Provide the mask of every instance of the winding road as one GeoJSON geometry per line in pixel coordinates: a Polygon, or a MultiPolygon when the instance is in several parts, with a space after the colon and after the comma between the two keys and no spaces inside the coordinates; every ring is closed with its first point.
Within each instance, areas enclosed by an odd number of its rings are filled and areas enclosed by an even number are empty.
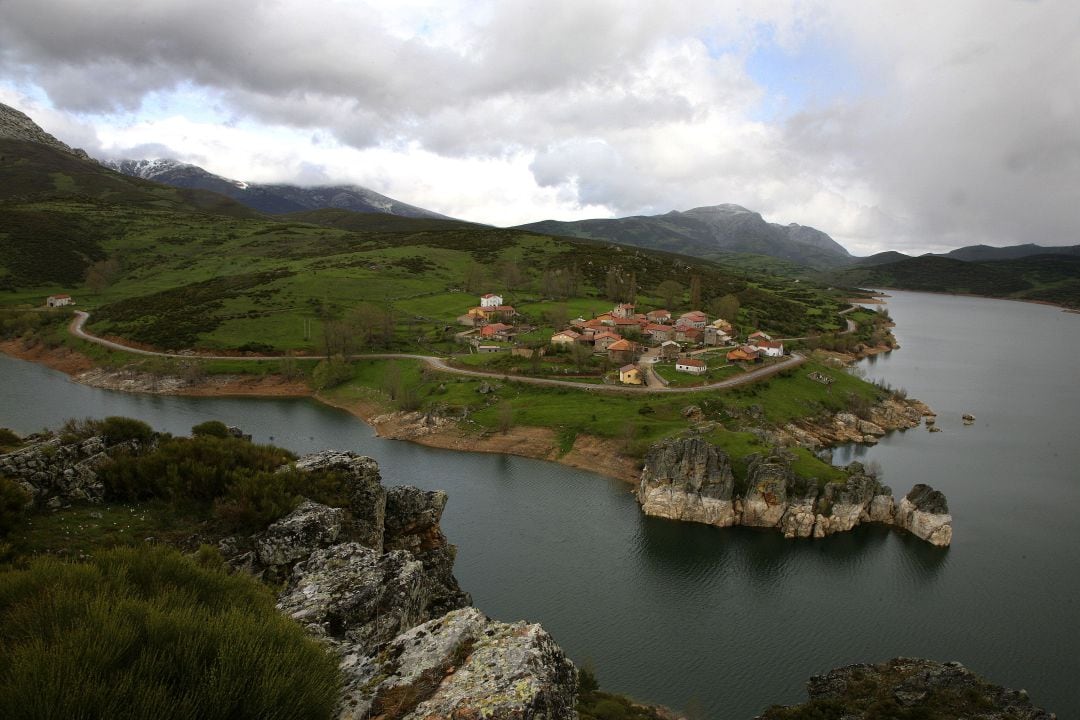
{"type": "MultiPolygon", "coordinates": [[[[706,385],[679,388],[663,387],[638,387],[582,383],[565,380],[509,375],[455,367],[448,364],[445,359],[435,356],[401,353],[350,354],[349,360],[387,359],[422,360],[430,367],[441,372],[498,381],[502,380],[533,385],[571,388],[588,392],[634,394],[692,393],[731,388],[752,383],[805,363],[807,358],[795,352],[783,361],[747,372],[741,375],[706,385]]],[[[78,338],[111,349],[146,356],[182,359],[280,361],[282,356],[260,355],[256,356],[214,355],[169,353],[136,348],[90,334],[83,328],[90,315],[84,311],[75,311],[75,317],[69,325],[69,332],[78,338]]]]}

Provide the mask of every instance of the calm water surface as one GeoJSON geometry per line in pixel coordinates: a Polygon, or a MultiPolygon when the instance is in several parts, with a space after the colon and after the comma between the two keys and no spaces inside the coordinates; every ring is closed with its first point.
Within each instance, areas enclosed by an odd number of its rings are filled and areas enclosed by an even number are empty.
{"type": "Polygon", "coordinates": [[[240,425],[262,442],[272,441],[301,453],[329,447],[355,450],[378,458],[386,483],[446,489],[451,497],[442,526],[459,551],[456,574],[480,607],[495,618],[541,621],[576,661],[593,663],[604,687],[681,708],[694,698],[712,718],[748,719],[772,702],[800,702],[808,676],[842,664],[908,655],[959,661],[999,682],[1028,690],[1037,701],[1065,718],[1080,717],[1080,602],[1080,317],[1039,305],[894,292],[889,304],[903,350],[863,363],[868,375],[903,387],[939,412],[940,434],[917,430],[892,435],[873,448],[837,452],[837,461],[877,459],[898,496],[920,481],[945,491],[954,517],[954,545],[942,551],[902,534],[872,527],[819,541],[785,541],[775,533],[687,525],[642,517],[625,484],[554,464],[500,456],[442,451],[376,438],[368,426],[345,414],[310,401],[139,396],[85,388],[48,369],[0,356],[0,423],[24,433],[80,416],[130,415],[177,434],[208,418],[240,425]],[[977,416],[976,425],[963,427],[959,416],[967,411],[977,416]]]}

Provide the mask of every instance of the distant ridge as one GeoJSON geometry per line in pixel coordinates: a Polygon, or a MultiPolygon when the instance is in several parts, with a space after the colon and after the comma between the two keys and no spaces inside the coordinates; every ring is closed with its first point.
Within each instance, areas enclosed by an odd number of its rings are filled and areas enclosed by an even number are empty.
{"type": "Polygon", "coordinates": [[[760,214],[734,204],[722,204],[683,211],[673,211],[662,215],[564,222],[548,220],[519,226],[520,228],[548,234],[588,238],[718,260],[731,253],[758,254],[786,260],[821,269],[845,266],[852,261],[847,250],[821,230],[796,224],[782,225],[766,222],[760,214]]]}
{"type": "Polygon", "coordinates": [[[263,213],[276,214],[331,208],[363,213],[380,213],[415,218],[450,219],[444,215],[408,204],[356,185],[339,185],[304,187],[286,184],[269,184],[247,183],[218,176],[200,167],[170,159],[145,159],[141,160],[105,160],[102,164],[123,174],[181,188],[208,190],[224,195],[263,213]]]}
{"type": "Polygon", "coordinates": [[[937,256],[967,261],[979,261],[1010,260],[1039,255],[1061,255],[1080,256],[1080,245],[1064,246],[1043,246],[1029,243],[1014,246],[996,247],[981,244],[959,248],[937,256]]]}

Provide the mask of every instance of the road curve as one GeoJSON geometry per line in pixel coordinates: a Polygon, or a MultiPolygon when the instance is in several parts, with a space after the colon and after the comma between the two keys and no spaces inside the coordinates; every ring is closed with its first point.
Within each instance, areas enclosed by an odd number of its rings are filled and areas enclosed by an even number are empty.
{"type": "MultiPolygon", "coordinates": [[[[747,372],[741,375],[706,385],[682,388],[660,387],[635,387],[582,383],[558,379],[508,375],[461,368],[449,365],[442,357],[402,353],[371,353],[350,355],[350,360],[377,359],[395,359],[422,360],[429,366],[439,371],[458,375],[496,380],[503,380],[533,385],[571,388],[584,391],[605,393],[636,394],[656,394],[704,392],[735,387],[752,383],[805,363],[806,357],[796,353],[778,363],[747,372]]],[[[135,348],[90,334],[83,328],[89,316],[85,311],[75,311],[75,317],[69,325],[69,332],[80,339],[112,349],[139,355],[183,359],[272,361],[282,361],[282,356],[189,355],[163,352],[135,348]]]]}

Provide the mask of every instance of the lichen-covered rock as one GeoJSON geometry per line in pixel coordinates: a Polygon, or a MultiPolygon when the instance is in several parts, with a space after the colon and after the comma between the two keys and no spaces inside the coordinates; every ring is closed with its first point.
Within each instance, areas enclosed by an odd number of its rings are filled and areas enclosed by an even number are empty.
{"type": "Polygon", "coordinates": [[[351,518],[349,537],[377,551],[382,549],[386,503],[386,490],[382,484],[377,462],[371,458],[354,453],[329,450],[301,457],[294,465],[297,470],[310,472],[319,471],[332,471],[344,473],[349,481],[349,510],[351,518]]]}
{"type": "Polygon", "coordinates": [[[807,685],[810,701],[803,705],[785,708],[777,706],[767,710],[756,720],[775,720],[792,717],[834,717],[855,720],[872,717],[946,717],[973,720],[1055,720],[1055,715],[1033,705],[1026,692],[1008,689],[989,683],[957,662],[942,663],[923,659],[897,658],[884,663],[851,665],[811,678],[807,685]]]}
{"type": "Polygon", "coordinates": [[[636,495],[646,514],[660,517],[704,523],[724,527],[736,523],[732,495],[734,481],[729,457],[713,445],[699,438],[686,438],[655,444],[648,451],[636,495]]]}
{"type": "Polygon", "coordinates": [[[848,477],[844,483],[829,483],[825,486],[819,506],[819,513],[816,523],[820,529],[815,528],[815,536],[819,537],[838,532],[848,532],[860,523],[870,519],[870,506],[876,496],[891,495],[891,490],[881,485],[877,480],[866,475],[856,474],[848,477]]]}
{"type": "Polygon", "coordinates": [[[104,440],[97,436],[74,442],[65,443],[59,436],[46,438],[15,451],[0,456],[0,474],[9,477],[21,485],[31,496],[37,506],[49,505],[57,507],[72,502],[101,503],[104,497],[105,489],[97,471],[102,465],[110,460],[104,440]]]}
{"type": "Polygon", "coordinates": [[[341,537],[346,511],[310,501],[305,501],[288,515],[269,526],[256,541],[256,552],[258,561],[265,566],[274,567],[286,566],[309,556],[314,550],[334,544],[341,537]]]}
{"type": "Polygon", "coordinates": [[[789,459],[780,455],[774,454],[769,456],[751,455],[747,460],[748,487],[743,501],[742,524],[753,527],[777,527],[788,508],[788,489],[795,481],[795,477],[791,469],[789,459]]]}
{"type": "Polygon", "coordinates": [[[294,566],[292,577],[278,601],[279,609],[305,626],[312,634],[365,647],[372,648],[431,618],[423,565],[406,551],[395,551],[382,554],[355,541],[314,551],[308,559],[294,566]]]}
{"type": "Polygon", "coordinates": [[[947,546],[951,544],[952,530],[952,519],[944,494],[924,484],[916,484],[896,509],[895,524],[907,530],[918,537],[938,546],[947,546]]]}
{"type": "Polygon", "coordinates": [[[815,481],[793,476],[792,481],[788,488],[788,506],[781,519],[780,528],[786,538],[804,538],[811,537],[816,519],[815,509],[818,496],[818,489],[815,481]]]}
{"type": "Polygon", "coordinates": [[[448,499],[444,491],[428,491],[409,486],[395,486],[387,491],[386,498],[383,547],[387,550],[401,549],[416,553],[424,552],[445,546],[447,542],[440,528],[439,524],[448,499]]]}
{"type": "Polygon", "coordinates": [[[366,658],[356,653],[345,653],[342,664],[346,685],[340,716],[344,720],[378,717],[413,720],[443,718],[484,718],[515,720],[576,718],[576,675],[573,665],[540,625],[494,622],[474,608],[465,608],[427,622],[389,641],[375,656],[366,658]]]}

